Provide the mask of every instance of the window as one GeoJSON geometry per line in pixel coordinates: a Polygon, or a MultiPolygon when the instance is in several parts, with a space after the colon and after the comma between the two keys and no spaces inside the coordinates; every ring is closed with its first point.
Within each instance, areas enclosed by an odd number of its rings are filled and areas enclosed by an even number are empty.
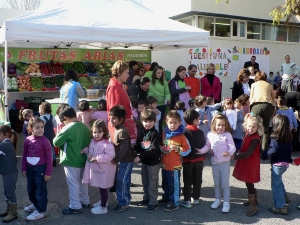
{"type": "Polygon", "coordinates": [[[274,41],[274,37],[275,35],[274,30],[274,26],[272,24],[268,24],[264,23],[262,25],[262,40],[267,40],[274,41]]]}
{"type": "Polygon", "coordinates": [[[240,37],[245,37],[245,22],[240,22],[240,37]]]}
{"type": "Polygon", "coordinates": [[[216,18],[215,21],[215,36],[226,37],[230,37],[230,19],[216,18]]]}
{"type": "Polygon", "coordinates": [[[282,26],[276,27],[275,28],[275,41],[287,41],[287,29],[285,25],[282,26]]]}
{"type": "Polygon", "coordinates": [[[288,42],[299,42],[299,36],[300,28],[298,27],[291,27],[290,29],[289,27],[288,34],[288,42]]]}
{"type": "Polygon", "coordinates": [[[178,20],[178,21],[188,25],[192,26],[193,20],[193,18],[191,17],[187,17],[189,18],[185,18],[178,20]]]}
{"type": "Polygon", "coordinates": [[[233,24],[232,30],[232,36],[236,36],[234,37],[238,36],[238,22],[237,21],[233,21],[233,22],[232,26],[233,24]]]}
{"type": "Polygon", "coordinates": [[[232,21],[232,36],[235,37],[239,37],[244,38],[245,36],[245,21],[233,20],[232,21]]]}
{"type": "Polygon", "coordinates": [[[260,31],[261,23],[253,22],[247,22],[247,39],[260,39],[260,31]]]}
{"type": "Polygon", "coordinates": [[[202,29],[206,30],[210,32],[210,36],[214,36],[214,18],[212,17],[199,17],[198,22],[198,27],[202,29]]]}

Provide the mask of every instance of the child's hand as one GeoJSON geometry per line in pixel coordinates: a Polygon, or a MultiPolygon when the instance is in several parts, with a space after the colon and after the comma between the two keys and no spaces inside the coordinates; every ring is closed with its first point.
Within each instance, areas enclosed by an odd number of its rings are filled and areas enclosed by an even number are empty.
{"type": "Polygon", "coordinates": [[[224,152],[221,154],[225,157],[231,156],[230,155],[230,153],[228,152],[224,152]]]}
{"type": "Polygon", "coordinates": [[[177,146],[175,145],[171,145],[170,148],[170,150],[176,151],[177,150],[177,146]]]}
{"type": "Polygon", "coordinates": [[[114,165],[118,165],[116,164],[118,163],[113,160],[111,160],[111,163],[114,165]]]}
{"type": "Polygon", "coordinates": [[[203,124],[208,124],[208,120],[203,120],[203,124]]]}
{"type": "Polygon", "coordinates": [[[91,157],[93,156],[89,154],[88,157],[89,162],[93,162],[98,160],[97,159],[96,157],[91,157]]]}
{"type": "Polygon", "coordinates": [[[200,149],[196,148],[195,148],[197,152],[198,150],[198,153],[195,153],[201,155],[202,154],[200,149]]]}
{"type": "Polygon", "coordinates": [[[209,152],[211,156],[214,156],[214,152],[211,148],[209,151],[209,152]]]}
{"type": "Polygon", "coordinates": [[[234,160],[234,155],[232,155],[231,158],[232,159],[234,160]]]}
{"type": "Polygon", "coordinates": [[[292,165],[297,166],[293,160],[292,165]]]}
{"type": "Polygon", "coordinates": [[[50,180],[51,178],[51,176],[49,176],[45,175],[44,178],[44,179],[46,182],[50,180]]]}
{"type": "Polygon", "coordinates": [[[159,113],[160,113],[158,109],[156,108],[154,109],[152,109],[157,116],[159,113]]]}
{"type": "Polygon", "coordinates": [[[297,128],[296,127],[292,129],[294,130],[292,131],[297,132],[297,128]]]}
{"type": "Polygon", "coordinates": [[[138,163],[140,160],[139,156],[137,156],[134,160],[135,163],[138,163]]]}
{"type": "Polygon", "coordinates": [[[81,152],[81,154],[85,154],[84,148],[83,150],[81,150],[80,154],[81,152]]]}
{"type": "Polygon", "coordinates": [[[26,176],[26,171],[23,171],[22,174],[25,178],[26,176]]]}

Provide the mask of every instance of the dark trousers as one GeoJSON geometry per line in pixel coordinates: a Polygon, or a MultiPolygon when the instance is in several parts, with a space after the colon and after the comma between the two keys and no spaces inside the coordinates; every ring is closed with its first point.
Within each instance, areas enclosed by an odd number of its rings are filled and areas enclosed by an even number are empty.
{"type": "Polygon", "coordinates": [[[180,171],[177,170],[171,171],[163,169],[162,170],[162,188],[164,192],[162,197],[163,199],[168,200],[176,206],[179,206],[180,190],[180,171]]]}
{"type": "Polygon", "coordinates": [[[16,192],[15,194],[16,189],[16,185],[18,176],[18,172],[15,172],[13,173],[4,174],[2,175],[3,179],[4,193],[5,197],[9,202],[10,203],[15,204],[13,203],[17,203],[16,192]]]}
{"type": "Polygon", "coordinates": [[[34,205],[36,207],[37,211],[41,213],[46,211],[48,201],[47,196],[47,182],[45,182],[44,178],[46,169],[46,165],[39,165],[37,166],[28,166],[26,167],[27,187],[29,199],[34,205]]]}
{"type": "Polygon", "coordinates": [[[184,184],[183,191],[184,201],[191,201],[192,196],[194,200],[198,200],[200,198],[202,181],[203,161],[198,161],[200,162],[184,162],[183,165],[183,180],[184,184]]]}
{"type": "Polygon", "coordinates": [[[162,125],[165,115],[166,109],[166,105],[162,105],[164,106],[157,106],[157,108],[161,113],[161,118],[159,122],[159,131],[161,134],[162,130],[162,125]]]}
{"type": "Polygon", "coordinates": [[[254,112],[255,116],[260,116],[263,120],[264,132],[262,140],[262,149],[263,151],[268,149],[269,135],[269,125],[272,118],[274,114],[274,108],[272,104],[268,103],[254,103],[251,107],[251,112],[254,112]]]}
{"type": "Polygon", "coordinates": [[[233,138],[235,144],[236,150],[236,151],[240,150],[240,147],[241,149],[243,139],[233,138]]]}

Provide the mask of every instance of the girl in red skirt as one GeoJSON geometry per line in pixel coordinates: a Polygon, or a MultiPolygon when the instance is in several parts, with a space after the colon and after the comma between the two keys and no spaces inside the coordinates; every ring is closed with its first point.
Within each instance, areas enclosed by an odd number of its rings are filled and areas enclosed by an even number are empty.
{"type": "Polygon", "coordinates": [[[250,207],[246,215],[249,216],[253,216],[257,211],[257,199],[256,190],[254,187],[254,183],[258,183],[260,180],[260,151],[261,141],[260,137],[263,133],[263,129],[262,118],[255,116],[251,116],[251,114],[247,114],[245,117],[244,128],[246,132],[245,136],[243,140],[242,146],[237,155],[235,155],[231,158],[237,160],[234,168],[233,175],[238,180],[245,182],[248,192],[248,200],[242,204],[250,207]]]}

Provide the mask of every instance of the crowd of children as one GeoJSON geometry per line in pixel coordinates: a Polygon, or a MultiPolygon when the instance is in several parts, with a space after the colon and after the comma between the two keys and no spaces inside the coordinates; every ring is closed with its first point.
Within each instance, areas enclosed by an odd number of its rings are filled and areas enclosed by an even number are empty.
{"type": "MultiPolygon", "coordinates": [[[[23,209],[29,213],[26,220],[37,220],[45,217],[47,206],[47,183],[51,178],[51,173],[56,163],[55,146],[60,149],[60,164],[63,165],[69,192],[70,204],[62,211],[64,215],[81,213],[82,209],[90,206],[88,191],[88,184],[99,188],[101,200],[94,203],[91,212],[95,214],[107,214],[108,198],[108,188],[115,186],[117,205],[113,208],[113,212],[122,212],[129,206],[131,199],[131,174],[134,164],[141,162],[141,170],[143,190],[143,199],[139,202],[139,206],[146,206],[145,211],[150,213],[156,210],[159,204],[165,204],[163,210],[168,212],[176,210],[181,206],[189,208],[200,203],[202,174],[205,159],[210,155],[211,160],[215,199],[211,206],[212,210],[222,206],[222,212],[226,213],[230,212],[230,160],[236,160],[233,175],[236,179],[246,183],[248,194],[248,200],[242,204],[249,206],[246,216],[254,216],[257,211],[257,191],[253,184],[260,182],[260,147],[263,130],[262,119],[250,112],[249,96],[244,94],[234,100],[227,98],[216,105],[213,98],[199,95],[187,105],[182,101],[176,101],[174,110],[170,110],[166,116],[166,125],[161,135],[158,131],[158,121],[162,120],[161,113],[157,108],[157,99],[151,95],[145,100],[139,100],[134,96],[129,97],[136,126],[137,139],[135,145],[131,142],[129,132],[125,126],[126,110],[122,105],[116,105],[107,112],[106,101],[100,100],[96,109],[91,108],[88,101],[79,101],[77,113],[69,104],[59,104],[55,117],[52,116],[51,104],[42,102],[39,108],[40,117],[34,117],[31,109],[20,109],[20,117],[24,122],[23,130],[24,146],[21,172],[27,179],[27,188],[30,204],[23,209]],[[158,200],[158,180],[161,167],[163,197],[158,200]],[[183,182],[182,193],[184,198],[180,200],[181,190],[180,177],[182,168],[183,182]],[[113,136],[110,136],[107,127],[109,123],[114,129],[113,136]]],[[[272,191],[275,205],[268,211],[279,214],[288,214],[286,204],[290,202],[284,188],[282,176],[290,163],[298,165],[300,160],[292,160],[291,130],[298,127],[294,112],[287,107],[285,97],[280,97],[277,102],[278,109],[272,123],[273,127],[270,148],[262,153],[263,158],[271,156],[272,191]]],[[[4,222],[10,222],[17,217],[16,183],[18,175],[16,164],[16,135],[9,126],[1,125],[0,130],[0,161],[0,173],[3,177],[7,208],[0,213],[4,222]]],[[[276,79],[271,75],[268,82],[276,84],[276,79]]]]}

